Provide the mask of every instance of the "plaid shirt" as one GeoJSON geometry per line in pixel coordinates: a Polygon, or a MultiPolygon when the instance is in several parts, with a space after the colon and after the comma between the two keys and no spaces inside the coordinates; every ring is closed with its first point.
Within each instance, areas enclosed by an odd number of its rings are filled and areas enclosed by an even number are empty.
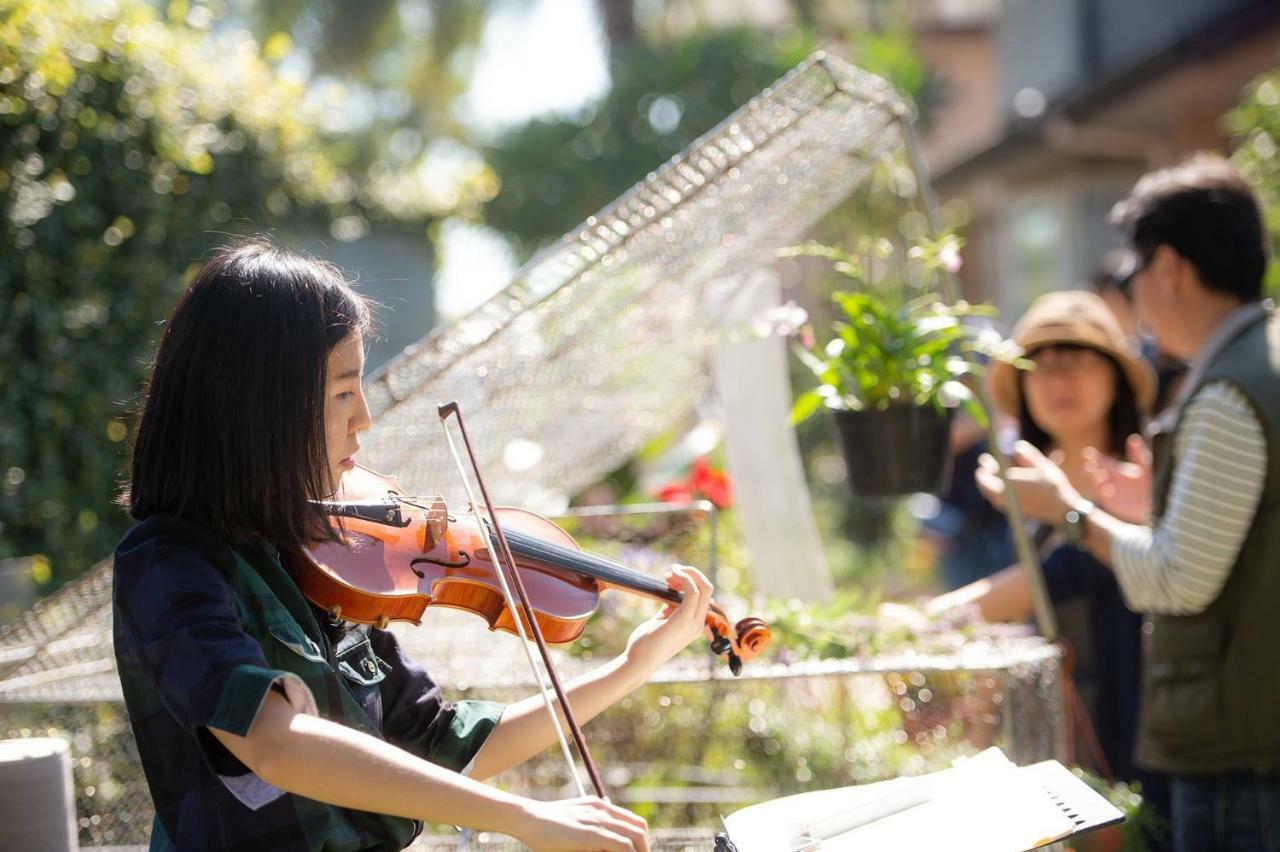
{"type": "Polygon", "coordinates": [[[269,544],[232,548],[204,527],[159,514],[136,524],[117,547],[114,568],[114,643],[125,702],[156,810],[151,850],[399,850],[409,844],[422,826],[408,819],[341,808],[285,792],[262,781],[220,744],[208,727],[246,735],[269,689],[280,689],[294,706],[378,737],[446,768],[463,771],[496,725],[503,707],[490,702],[446,702],[425,670],[404,657],[392,633],[370,628],[329,627],[327,618],[307,602],[269,544]]]}

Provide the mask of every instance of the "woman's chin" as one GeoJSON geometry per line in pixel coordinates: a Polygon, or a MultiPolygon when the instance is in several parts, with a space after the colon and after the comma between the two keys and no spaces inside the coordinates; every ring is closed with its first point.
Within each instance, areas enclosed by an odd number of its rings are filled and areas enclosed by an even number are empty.
{"type": "Polygon", "coordinates": [[[1064,443],[1072,444],[1088,436],[1096,434],[1097,430],[1097,425],[1082,418],[1062,418],[1051,427],[1044,430],[1056,444],[1060,445],[1064,443]]]}

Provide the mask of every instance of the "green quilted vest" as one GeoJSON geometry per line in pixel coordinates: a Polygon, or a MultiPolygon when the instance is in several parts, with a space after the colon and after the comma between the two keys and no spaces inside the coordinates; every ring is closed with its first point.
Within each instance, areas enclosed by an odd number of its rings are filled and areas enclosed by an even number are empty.
{"type": "MultiPolygon", "coordinates": [[[[1228,381],[1247,397],[1262,423],[1268,454],[1266,478],[1257,512],[1222,592],[1204,612],[1191,616],[1149,615],[1144,628],[1144,682],[1136,759],[1142,766],[1183,775],[1251,770],[1266,773],[1280,771],[1280,651],[1275,644],[1280,633],[1280,321],[1269,312],[1244,327],[1207,369],[1187,398],[1211,382],[1228,381]]],[[[1172,430],[1156,437],[1154,444],[1156,474],[1153,505],[1156,520],[1165,512],[1173,471],[1177,465],[1173,437],[1181,423],[1172,430]]]]}

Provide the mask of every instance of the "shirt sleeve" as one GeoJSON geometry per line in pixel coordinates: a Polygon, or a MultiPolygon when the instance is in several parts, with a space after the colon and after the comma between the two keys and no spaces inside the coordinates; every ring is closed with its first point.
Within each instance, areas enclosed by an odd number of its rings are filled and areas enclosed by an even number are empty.
{"type": "Polygon", "coordinates": [[[1221,592],[1251,526],[1261,498],[1267,467],[1267,446],[1260,420],[1244,394],[1228,382],[1215,382],[1205,386],[1188,404],[1176,437],[1176,462],[1165,513],[1156,528],[1127,524],[1112,540],[1112,565],[1125,602],[1133,611],[1182,615],[1202,613],[1221,592]]]}
{"type": "Polygon", "coordinates": [[[448,769],[465,773],[487,738],[496,727],[505,708],[503,704],[486,701],[445,701],[440,690],[423,667],[404,654],[395,636],[388,631],[371,628],[368,634],[375,653],[390,665],[390,671],[381,686],[383,709],[382,733],[388,741],[414,754],[448,769]]]}
{"type": "Polygon", "coordinates": [[[299,711],[315,713],[315,702],[308,687],[294,674],[268,667],[262,648],[243,628],[225,567],[225,545],[166,541],[163,536],[148,538],[135,546],[117,552],[114,568],[117,654],[129,658],[165,709],[183,727],[197,734],[201,728],[212,727],[242,736],[248,733],[268,691],[276,684],[299,711]]]}

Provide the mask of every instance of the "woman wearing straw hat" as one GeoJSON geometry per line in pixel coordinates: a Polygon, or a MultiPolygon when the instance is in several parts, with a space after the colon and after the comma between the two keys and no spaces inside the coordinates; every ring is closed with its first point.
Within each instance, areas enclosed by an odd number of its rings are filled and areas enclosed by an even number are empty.
{"type": "MultiPolygon", "coordinates": [[[[1116,318],[1098,295],[1083,290],[1048,293],[1035,301],[1015,327],[1013,337],[1036,367],[1025,372],[1005,363],[993,362],[989,376],[993,402],[1000,413],[1018,420],[1021,437],[1047,455],[1054,454],[1073,485],[1083,494],[1093,494],[1094,447],[1115,458],[1140,450],[1140,421],[1149,411],[1156,392],[1156,377],[1150,365],[1132,350],[1116,318]]],[[[1080,640],[1091,647],[1095,697],[1089,710],[1104,758],[1117,778],[1142,780],[1147,797],[1157,797],[1163,780],[1134,769],[1132,755],[1136,732],[1140,672],[1141,617],[1125,607],[1112,572],[1069,540],[1069,532],[1041,526],[1034,534],[1044,556],[1044,573],[1051,599],[1058,605],[1074,600],[1086,604],[1088,623],[1080,640]]],[[[972,605],[989,621],[1025,620],[1033,611],[1031,590],[1021,566],[1016,565],[928,602],[925,611],[932,614],[972,605]]]]}

